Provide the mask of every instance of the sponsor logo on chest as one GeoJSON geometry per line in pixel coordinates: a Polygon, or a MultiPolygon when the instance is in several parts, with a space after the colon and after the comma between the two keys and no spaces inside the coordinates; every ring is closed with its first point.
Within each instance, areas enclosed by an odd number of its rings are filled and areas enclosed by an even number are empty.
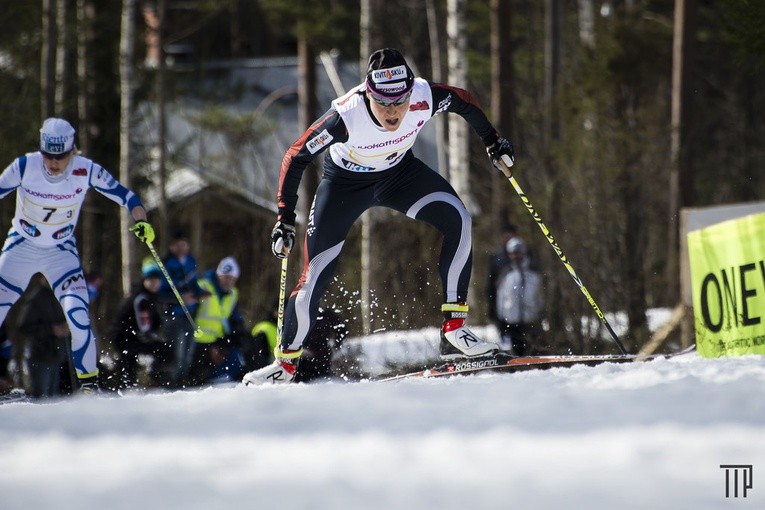
{"type": "Polygon", "coordinates": [[[24,192],[30,196],[45,200],[62,201],[68,201],[74,199],[79,194],[83,192],[82,188],[76,188],[72,193],[60,192],[53,192],[28,188],[29,187],[24,187],[24,192]]]}

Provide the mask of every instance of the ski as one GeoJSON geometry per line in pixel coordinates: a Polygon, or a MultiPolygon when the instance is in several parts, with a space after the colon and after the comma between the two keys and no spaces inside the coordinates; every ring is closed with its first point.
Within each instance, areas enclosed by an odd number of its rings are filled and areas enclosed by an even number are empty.
{"type": "Polygon", "coordinates": [[[695,345],[690,348],[670,354],[645,355],[633,354],[584,355],[515,356],[502,352],[476,357],[463,357],[451,360],[438,362],[430,366],[411,372],[385,375],[379,378],[380,381],[391,381],[412,378],[428,378],[461,375],[468,375],[486,371],[499,372],[513,372],[525,370],[544,369],[559,367],[567,368],[577,365],[595,366],[604,363],[619,363],[649,361],[654,359],[670,357],[694,351],[695,345]]]}

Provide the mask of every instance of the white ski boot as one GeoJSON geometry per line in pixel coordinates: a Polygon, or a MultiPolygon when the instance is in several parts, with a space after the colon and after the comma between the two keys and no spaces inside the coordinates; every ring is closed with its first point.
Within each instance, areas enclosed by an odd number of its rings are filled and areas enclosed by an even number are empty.
{"type": "Polygon", "coordinates": [[[100,386],[98,380],[98,376],[90,376],[92,377],[80,378],[79,381],[79,394],[87,396],[93,396],[100,395],[101,391],[100,386]]]}
{"type": "Polygon", "coordinates": [[[275,360],[272,364],[257,370],[245,374],[242,381],[247,386],[253,385],[276,384],[290,383],[294,380],[297,369],[298,358],[302,353],[302,349],[295,351],[283,351],[278,347],[274,351],[275,360]]]}
{"type": "Polygon", "coordinates": [[[499,346],[494,343],[484,341],[464,325],[468,310],[468,305],[459,303],[447,303],[441,306],[445,319],[441,329],[441,336],[440,350],[442,359],[452,359],[464,357],[472,357],[484,355],[499,351],[499,346]]]}

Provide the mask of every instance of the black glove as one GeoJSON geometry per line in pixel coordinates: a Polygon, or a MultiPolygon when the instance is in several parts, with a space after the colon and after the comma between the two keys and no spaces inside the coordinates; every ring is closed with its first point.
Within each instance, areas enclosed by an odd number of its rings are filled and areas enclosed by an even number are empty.
{"type": "Polygon", "coordinates": [[[287,258],[294,244],[295,238],[295,226],[283,221],[277,221],[271,233],[271,243],[272,253],[278,258],[282,259],[287,258]]]}
{"type": "Polygon", "coordinates": [[[500,164],[500,160],[509,168],[513,166],[514,160],[514,149],[512,143],[507,139],[502,137],[498,137],[497,140],[486,148],[489,157],[492,163],[498,170],[502,171],[500,164]]]}

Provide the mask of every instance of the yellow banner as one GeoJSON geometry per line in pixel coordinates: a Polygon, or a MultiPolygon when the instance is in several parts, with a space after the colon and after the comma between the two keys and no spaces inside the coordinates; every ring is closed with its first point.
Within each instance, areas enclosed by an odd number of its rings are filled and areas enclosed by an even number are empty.
{"type": "Polygon", "coordinates": [[[688,233],[688,244],[692,281],[696,340],[697,350],[702,356],[711,357],[751,354],[765,354],[765,214],[756,214],[724,222],[688,233]]]}

